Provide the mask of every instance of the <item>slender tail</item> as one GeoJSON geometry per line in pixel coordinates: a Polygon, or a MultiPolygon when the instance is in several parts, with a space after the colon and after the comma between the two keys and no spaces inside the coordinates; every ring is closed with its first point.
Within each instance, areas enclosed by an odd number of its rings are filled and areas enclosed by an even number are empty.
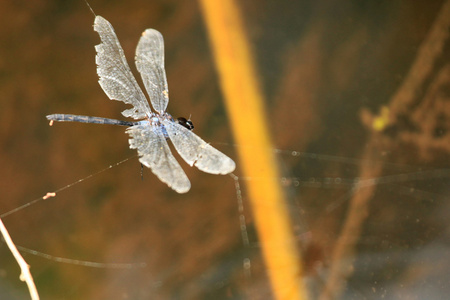
{"type": "Polygon", "coordinates": [[[66,114],[50,114],[52,115],[47,115],[46,118],[52,122],[54,121],[63,122],[79,122],[84,123],[105,124],[125,126],[133,126],[138,124],[138,122],[132,122],[113,119],[97,117],[86,116],[66,114]]]}

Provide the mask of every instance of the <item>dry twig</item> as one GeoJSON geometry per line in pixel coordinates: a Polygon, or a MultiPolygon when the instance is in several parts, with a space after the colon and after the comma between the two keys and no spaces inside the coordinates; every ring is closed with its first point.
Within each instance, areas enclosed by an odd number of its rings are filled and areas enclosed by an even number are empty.
{"type": "Polygon", "coordinates": [[[29,268],[29,266],[23,258],[17,249],[8,232],[1,219],[0,220],[0,231],[2,234],[6,243],[19,265],[21,269],[21,273],[20,278],[21,281],[25,281],[28,287],[30,294],[32,300],[39,300],[39,296],[31,274],[29,268]]]}

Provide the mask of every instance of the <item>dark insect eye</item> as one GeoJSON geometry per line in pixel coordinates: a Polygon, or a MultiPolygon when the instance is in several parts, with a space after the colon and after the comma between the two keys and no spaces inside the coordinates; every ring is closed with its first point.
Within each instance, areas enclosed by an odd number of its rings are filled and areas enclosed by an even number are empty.
{"type": "Polygon", "coordinates": [[[194,125],[193,125],[192,121],[188,120],[187,122],[186,120],[186,125],[187,125],[189,130],[193,130],[194,129],[194,125]]]}
{"type": "Polygon", "coordinates": [[[187,119],[183,117],[180,117],[176,119],[176,122],[189,130],[193,130],[194,129],[194,125],[193,125],[192,121],[188,120],[187,119]]]}

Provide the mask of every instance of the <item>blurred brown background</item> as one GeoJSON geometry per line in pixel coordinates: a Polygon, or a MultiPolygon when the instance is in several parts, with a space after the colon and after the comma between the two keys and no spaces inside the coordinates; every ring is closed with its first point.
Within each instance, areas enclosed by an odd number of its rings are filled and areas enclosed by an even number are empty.
{"type": "MultiPolygon", "coordinates": [[[[250,207],[246,203],[245,180],[240,181],[251,245],[246,247],[242,243],[235,186],[232,177],[205,174],[181,163],[192,183],[192,190],[184,195],[176,194],[146,169],[141,180],[139,164],[134,150],[130,150],[124,128],[89,124],[59,123],[49,128],[45,115],[53,113],[69,113],[122,119],[120,112],[126,108],[122,103],[108,100],[97,82],[94,47],[100,40],[92,28],[94,17],[82,0],[62,1],[0,1],[0,152],[1,214],[130,157],[128,161],[61,192],[57,196],[3,218],[15,242],[19,245],[58,257],[108,263],[146,263],[146,267],[129,269],[97,268],[60,263],[25,254],[42,299],[271,299],[271,295],[253,226],[250,207]],[[252,263],[251,275],[244,272],[243,261],[248,256],[252,263]]],[[[442,1],[239,1],[267,102],[268,124],[273,134],[274,148],[317,154],[294,156],[288,151],[277,154],[286,187],[286,193],[301,251],[305,252],[306,278],[312,299],[321,294],[352,195],[353,180],[361,176],[361,165],[370,161],[378,164],[376,188],[371,192],[368,216],[360,227],[360,235],[355,247],[355,264],[339,297],[346,299],[376,298],[443,299],[448,293],[449,269],[449,116],[448,43],[414,100],[401,117],[382,131],[383,141],[372,156],[366,154],[374,131],[368,125],[390,102],[417,56],[417,52],[441,8],[442,1]],[[403,173],[389,181],[384,177],[403,173]]],[[[236,160],[236,149],[225,112],[201,11],[196,1],[90,1],[95,13],[104,17],[113,25],[135,76],[134,49],[144,28],[156,28],[165,36],[166,66],[170,95],[169,112],[174,116],[192,117],[197,134],[236,160]]],[[[28,297],[26,287],[19,279],[19,269],[3,242],[0,246],[0,299],[24,299],[28,297]]],[[[238,160],[235,175],[241,175],[238,160]]]]}

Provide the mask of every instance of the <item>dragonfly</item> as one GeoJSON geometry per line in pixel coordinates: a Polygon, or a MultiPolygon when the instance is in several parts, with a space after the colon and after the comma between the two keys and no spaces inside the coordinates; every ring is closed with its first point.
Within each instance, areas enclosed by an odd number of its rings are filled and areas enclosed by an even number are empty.
{"type": "Polygon", "coordinates": [[[191,184],[185,173],[171,152],[167,140],[170,139],[175,149],[188,165],[197,167],[201,171],[212,174],[230,174],[236,166],[233,160],[201,139],[192,131],[194,127],[192,121],[181,118],[174,119],[166,110],[169,100],[168,87],[164,65],[164,42],[162,34],[154,29],[146,29],[141,36],[136,49],[135,62],[154,110],[151,109],[146,97],[137,82],[130,69],[122,48],[111,24],[104,18],[97,15],[94,22],[94,30],[100,35],[101,43],[95,46],[97,70],[100,86],[111,100],[121,101],[132,106],[121,113],[125,116],[137,121],[125,121],[105,118],[64,114],[52,114],[46,116],[51,125],[54,121],[63,122],[75,122],[118,125],[127,126],[126,132],[130,137],[128,141],[131,149],[137,149],[140,163],[148,168],[163,182],[178,193],[185,193],[190,190],[191,184]]]}

